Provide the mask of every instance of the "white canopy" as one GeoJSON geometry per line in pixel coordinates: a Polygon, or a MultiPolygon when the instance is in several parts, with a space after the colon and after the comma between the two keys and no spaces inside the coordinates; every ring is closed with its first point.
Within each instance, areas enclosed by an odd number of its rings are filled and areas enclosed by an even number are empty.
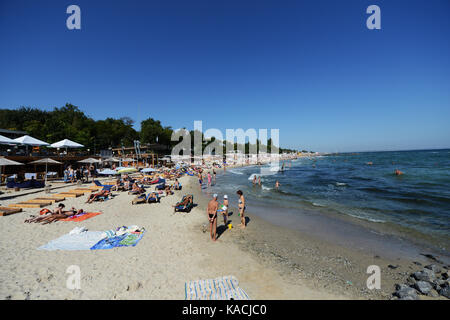
{"type": "Polygon", "coordinates": [[[62,163],[57,161],[50,158],[46,158],[42,159],[30,162],[30,164],[62,164],[62,163]]]}
{"type": "Polygon", "coordinates": [[[58,142],[54,143],[50,145],[53,148],[81,148],[85,146],[67,139],[65,139],[58,142]]]}
{"type": "Polygon", "coordinates": [[[117,174],[117,171],[110,169],[105,169],[101,171],[100,170],[99,174],[106,175],[113,175],[117,174]]]}
{"type": "Polygon", "coordinates": [[[145,168],[141,170],[141,171],[145,173],[146,172],[151,172],[158,171],[156,169],[152,168],[145,168]]]}
{"type": "Polygon", "coordinates": [[[50,144],[27,135],[24,135],[24,136],[17,138],[12,141],[14,141],[21,144],[33,146],[46,146],[50,144]]]}
{"type": "Polygon", "coordinates": [[[0,144],[17,144],[17,142],[9,138],[5,137],[1,135],[0,136],[0,144]]]}
{"type": "Polygon", "coordinates": [[[80,163],[99,163],[100,161],[96,159],[92,158],[88,158],[83,160],[77,161],[80,163]]]}
{"type": "Polygon", "coordinates": [[[0,157],[0,166],[18,165],[22,165],[24,164],[11,160],[10,160],[6,158],[0,157]]]}

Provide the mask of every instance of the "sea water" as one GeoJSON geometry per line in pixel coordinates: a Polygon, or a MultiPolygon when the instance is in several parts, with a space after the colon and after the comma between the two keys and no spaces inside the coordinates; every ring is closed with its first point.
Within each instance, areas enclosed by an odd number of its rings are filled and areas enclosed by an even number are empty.
{"type": "MultiPolygon", "coordinates": [[[[304,216],[317,216],[324,213],[331,214],[334,218],[347,217],[372,224],[384,225],[396,228],[414,239],[425,240],[447,253],[450,245],[450,150],[425,150],[419,151],[376,152],[347,153],[299,159],[284,162],[285,171],[273,174],[266,166],[249,166],[227,170],[225,174],[217,176],[217,184],[205,191],[229,195],[232,206],[237,200],[236,190],[240,189],[244,192],[248,209],[252,213],[259,214],[274,221],[284,221],[291,225],[305,225],[304,216]],[[254,186],[252,182],[254,174],[261,177],[262,186],[254,186]],[[393,173],[397,168],[405,174],[397,176],[393,173]],[[276,180],[281,184],[279,189],[274,188],[276,180]]],[[[326,226],[327,220],[322,219],[320,223],[326,226]]],[[[317,221],[309,226],[318,228],[317,221]]]]}

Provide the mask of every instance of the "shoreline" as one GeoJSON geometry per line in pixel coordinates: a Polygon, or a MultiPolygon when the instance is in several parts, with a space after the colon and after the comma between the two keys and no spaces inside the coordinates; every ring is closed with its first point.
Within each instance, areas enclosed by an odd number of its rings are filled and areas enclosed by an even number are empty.
{"type": "MultiPolygon", "coordinates": [[[[366,254],[310,237],[306,234],[271,224],[248,211],[250,221],[246,229],[235,228],[224,230],[216,242],[211,241],[208,230],[203,233],[203,226],[207,225],[206,205],[209,200],[208,195],[200,191],[196,177],[185,176],[180,179],[183,189],[155,204],[131,205],[132,196],[121,192],[114,199],[89,205],[84,204],[86,196],[64,200],[67,207],[73,206],[91,211],[101,211],[102,214],[82,222],[57,222],[49,225],[27,224],[22,222],[31,214],[37,214],[40,209],[26,209],[20,213],[0,218],[0,223],[2,230],[0,251],[4,260],[0,272],[0,298],[7,299],[184,299],[184,284],[188,281],[234,275],[251,299],[321,299],[390,299],[395,283],[401,283],[407,275],[418,268],[410,260],[391,260],[366,254]],[[108,250],[78,251],[40,251],[38,247],[67,233],[75,227],[84,226],[93,231],[110,229],[119,226],[133,224],[145,227],[147,232],[136,247],[116,248],[108,250]],[[382,290],[367,290],[366,285],[366,267],[372,264],[379,265],[382,271],[382,290]],[[72,265],[79,265],[81,272],[81,290],[70,290],[66,288],[67,268],[72,265]],[[173,213],[172,206],[185,194],[193,194],[195,206],[190,213],[173,213]],[[389,269],[388,264],[400,265],[395,270],[389,269]]],[[[34,193],[10,200],[2,201],[2,205],[37,197],[34,193]]],[[[223,221],[219,216],[218,229],[223,229],[223,221]]],[[[237,220],[233,213],[229,220],[237,220]]],[[[230,211],[236,212],[236,208],[230,207],[230,211]]],[[[423,257],[422,263],[429,262],[423,257]]]]}
{"type": "MultiPolygon", "coordinates": [[[[248,252],[270,266],[281,270],[287,280],[292,283],[296,283],[301,279],[317,289],[348,294],[354,298],[375,299],[390,299],[395,289],[395,284],[404,283],[410,274],[418,270],[418,264],[429,264],[436,262],[418,253],[424,252],[436,254],[431,248],[420,246],[409,239],[396,238],[399,234],[382,234],[383,237],[389,237],[399,241],[399,250],[392,253],[381,250],[374,251],[370,249],[365,251],[353,245],[348,245],[339,244],[304,231],[297,230],[293,227],[288,225],[281,225],[269,220],[249,208],[245,214],[250,218],[249,227],[244,230],[245,236],[236,237],[232,240],[243,250],[248,252]],[[367,290],[366,281],[370,274],[365,273],[369,265],[377,265],[381,268],[382,280],[381,290],[367,290]]],[[[341,224],[350,224],[350,228],[358,228],[375,233],[386,231],[373,228],[374,224],[351,217],[333,217],[329,216],[324,219],[336,218],[341,224]]],[[[231,205],[230,210],[237,212],[237,207],[231,205]]],[[[423,299],[430,299],[430,297],[423,297],[423,299]]]]}

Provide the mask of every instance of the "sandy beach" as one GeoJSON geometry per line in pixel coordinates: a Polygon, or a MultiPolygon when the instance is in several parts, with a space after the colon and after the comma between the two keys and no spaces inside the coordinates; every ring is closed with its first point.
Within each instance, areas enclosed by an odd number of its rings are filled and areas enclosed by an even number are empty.
{"type": "MultiPolygon", "coordinates": [[[[47,225],[23,223],[31,215],[37,215],[40,209],[26,209],[22,212],[0,218],[2,267],[0,273],[2,299],[185,299],[184,285],[188,281],[234,275],[251,299],[389,299],[395,281],[399,281],[415,267],[410,261],[390,261],[337,246],[307,237],[297,232],[278,227],[249,214],[250,222],[245,230],[238,228],[224,230],[222,218],[218,220],[219,239],[214,243],[210,240],[209,231],[203,232],[207,222],[205,210],[208,196],[200,192],[196,178],[186,176],[181,179],[183,190],[161,199],[161,203],[130,205],[134,196],[124,192],[118,192],[116,197],[108,201],[85,204],[87,195],[77,198],[67,198],[64,202],[67,207],[81,208],[91,212],[102,212],[102,214],[81,222],[57,222],[47,225]],[[107,250],[72,251],[54,251],[36,250],[42,245],[69,232],[76,226],[83,226],[92,231],[101,231],[128,225],[144,226],[147,231],[136,247],[124,247],[107,250]],[[367,278],[366,269],[369,264],[378,264],[383,270],[383,285],[381,290],[367,290],[365,283],[367,278]],[[67,268],[72,265],[80,266],[81,273],[81,290],[73,290],[66,288],[67,268]],[[188,193],[194,195],[194,202],[197,206],[189,213],[173,213],[172,205],[188,193]],[[386,265],[395,263],[402,266],[391,271],[386,265]]],[[[45,195],[41,192],[1,201],[4,205],[45,195]]],[[[76,188],[72,185],[57,191],[76,188]]],[[[232,214],[230,220],[237,220],[232,214]]]]}

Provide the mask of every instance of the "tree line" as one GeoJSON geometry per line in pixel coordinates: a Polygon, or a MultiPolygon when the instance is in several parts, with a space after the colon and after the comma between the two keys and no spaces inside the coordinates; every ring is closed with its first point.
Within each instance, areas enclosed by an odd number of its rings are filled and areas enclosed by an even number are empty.
{"type": "MultiPolygon", "coordinates": [[[[150,117],[141,122],[141,131],[134,130],[134,120],[128,117],[123,117],[116,119],[109,117],[103,120],[95,120],[88,116],[76,106],[68,104],[60,108],[56,107],[50,111],[27,107],[21,107],[17,109],[0,109],[0,128],[10,130],[25,131],[31,136],[49,143],[53,143],[66,138],[82,144],[93,152],[98,153],[100,150],[124,146],[125,147],[133,146],[135,140],[139,140],[142,145],[158,143],[170,149],[176,145],[179,141],[171,141],[173,130],[171,126],[163,126],[161,122],[150,117]]],[[[296,150],[280,148],[280,152],[295,152],[296,150]]],[[[250,149],[250,145],[247,141],[244,147],[246,154],[250,149]]],[[[271,152],[271,144],[270,139],[266,151],[271,152]]],[[[192,144],[194,140],[194,131],[190,131],[192,144]]],[[[203,138],[203,150],[208,143],[203,138]]],[[[234,142],[233,149],[237,150],[239,145],[234,142]]],[[[223,141],[224,151],[225,145],[230,142],[223,141]]]]}

